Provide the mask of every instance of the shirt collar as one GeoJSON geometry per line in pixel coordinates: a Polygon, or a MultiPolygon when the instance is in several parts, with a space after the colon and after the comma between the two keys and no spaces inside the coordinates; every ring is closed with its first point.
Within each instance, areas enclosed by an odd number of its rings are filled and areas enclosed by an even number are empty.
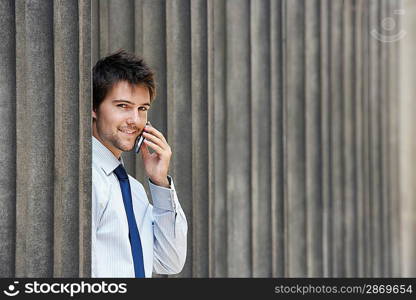
{"type": "Polygon", "coordinates": [[[124,164],[123,159],[119,160],[115,157],[113,153],[106,147],[97,139],[93,136],[92,137],[92,141],[93,159],[95,163],[96,163],[103,169],[107,176],[111,174],[114,170],[116,168],[120,165],[120,163],[124,164]]]}

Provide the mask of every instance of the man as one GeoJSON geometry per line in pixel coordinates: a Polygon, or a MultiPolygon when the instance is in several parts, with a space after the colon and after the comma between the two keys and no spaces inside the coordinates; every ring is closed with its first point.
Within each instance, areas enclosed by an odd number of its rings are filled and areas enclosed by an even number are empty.
{"type": "Polygon", "coordinates": [[[172,178],[167,174],[172,151],[162,133],[147,123],[147,113],[155,96],[155,86],[152,70],[139,58],[122,50],[98,61],[93,69],[93,116],[92,199],[92,277],[151,277],[153,272],[161,274],[175,274],[181,271],[185,262],[186,254],[187,221],[176,194],[172,178]],[[143,185],[125,172],[121,155],[125,151],[130,151],[134,148],[136,139],[142,132],[145,140],[140,149],[140,155],[146,172],[149,178],[149,184],[153,205],[149,203],[143,185]],[[150,154],[149,147],[155,151],[150,154]]]}

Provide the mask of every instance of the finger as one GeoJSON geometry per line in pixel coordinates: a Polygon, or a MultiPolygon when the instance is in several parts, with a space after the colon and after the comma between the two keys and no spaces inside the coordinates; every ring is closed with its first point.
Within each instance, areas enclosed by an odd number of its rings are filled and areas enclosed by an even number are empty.
{"type": "Polygon", "coordinates": [[[148,126],[145,126],[144,130],[156,136],[162,140],[163,142],[167,144],[167,142],[165,138],[162,133],[152,126],[150,125],[146,125],[148,126]]]}
{"type": "Polygon", "coordinates": [[[145,132],[144,131],[143,135],[146,139],[152,142],[160,147],[165,150],[167,149],[167,144],[166,144],[158,137],[149,133],[145,132]]]}
{"type": "Polygon", "coordinates": [[[147,158],[150,154],[150,152],[146,144],[143,142],[140,147],[142,159],[147,159],[147,158]]]}
{"type": "Polygon", "coordinates": [[[162,154],[164,150],[160,147],[154,143],[146,139],[145,138],[144,143],[145,143],[151,148],[158,154],[162,154]]]}

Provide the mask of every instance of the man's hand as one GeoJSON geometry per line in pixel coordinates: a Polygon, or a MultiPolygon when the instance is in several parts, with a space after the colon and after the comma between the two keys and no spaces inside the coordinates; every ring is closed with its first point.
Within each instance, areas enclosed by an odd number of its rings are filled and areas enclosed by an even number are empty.
{"type": "Polygon", "coordinates": [[[167,178],[169,165],[172,153],[171,149],[163,135],[163,134],[150,125],[146,125],[143,132],[143,136],[145,139],[141,147],[141,154],[144,164],[145,170],[151,181],[157,185],[169,188],[169,182],[167,178]],[[151,154],[148,148],[148,146],[154,150],[155,152],[151,154]]]}

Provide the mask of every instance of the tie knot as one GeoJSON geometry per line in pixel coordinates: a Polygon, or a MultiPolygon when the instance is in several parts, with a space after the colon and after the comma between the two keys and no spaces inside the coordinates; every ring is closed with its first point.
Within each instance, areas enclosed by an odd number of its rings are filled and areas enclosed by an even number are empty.
{"type": "Polygon", "coordinates": [[[119,180],[128,179],[128,177],[127,173],[122,164],[120,164],[114,171],[114,172],[119,180]]]}

